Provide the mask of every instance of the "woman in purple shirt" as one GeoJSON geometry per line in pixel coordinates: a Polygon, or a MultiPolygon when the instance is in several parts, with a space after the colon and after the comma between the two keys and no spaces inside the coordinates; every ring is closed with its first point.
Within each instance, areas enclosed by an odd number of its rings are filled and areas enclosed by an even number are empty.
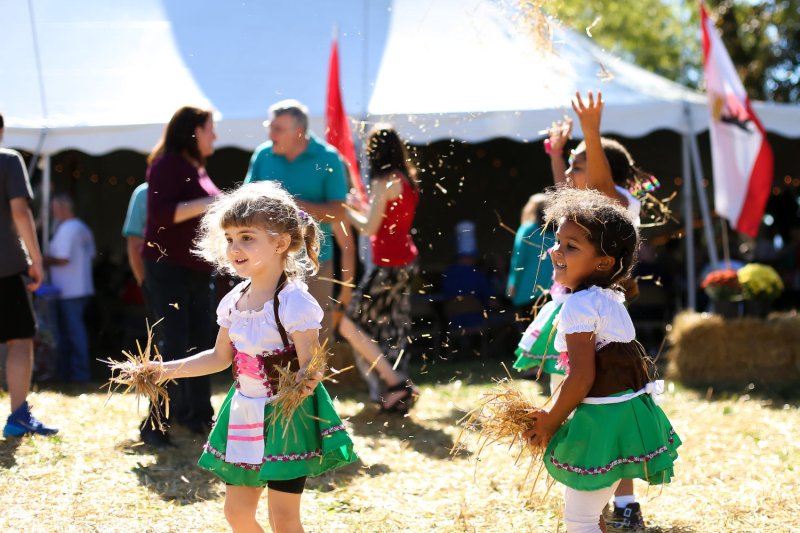
{"type": "MultiPolygon", "coordinates": [[[[164,319],[157,329],[156,336],[160,352],[165,360],[182,358],[213,345],[215,332],[212,267],[191,252],[201,216],[219,191],[206,173],[205,160],[214,152],[213,143],[216,138],[211,112],[191,107],[183,107],[173,115],[161,139],[148,158],[147,216],[142,254],[145,269],[144,284],[151,299],[155,319],[164,319]]],[[[208,376],[184,380],[169,385],[170,419],[179,422],[195,433],[206,434],[211,424],[213,409],[210,402],[210,383],[208,376]]],[[[168,434],[153,425],[154,409],[164,410],[164,406],[151,406],[151,412],[140,431],[144,443],[159,447],[171,446],[168,434]]]]}

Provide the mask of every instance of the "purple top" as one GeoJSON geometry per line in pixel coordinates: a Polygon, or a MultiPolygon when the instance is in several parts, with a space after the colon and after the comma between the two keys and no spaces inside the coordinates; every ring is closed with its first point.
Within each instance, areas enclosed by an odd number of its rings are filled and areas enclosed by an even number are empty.
{"type": "Polygon", "coordinates": [[[178,223],[174,222],[175,212],[178,204],[200,198],[218,195],[220,191],[210,179],[204,168],[196,168],[185,157],[176,153],[166,152],[155,160],[148,168],[146,178],[149,184],[147,195],[147,215],[142,255],[146,259],[168,263],[204,272],[212,272],[212,266],[191,253],[199,224],[200,216],[178,223]]]}

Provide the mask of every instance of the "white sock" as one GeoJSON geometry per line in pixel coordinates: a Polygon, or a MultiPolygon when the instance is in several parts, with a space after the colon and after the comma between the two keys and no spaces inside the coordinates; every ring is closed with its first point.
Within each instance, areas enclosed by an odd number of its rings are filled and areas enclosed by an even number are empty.
{"type": "Polygon", "coordinates": [[[628,505],[636,502],[636,498],[634,494],[630,495],[616,496],[614,498],[614,506],[620,508],[624,508],[628,505]]]}

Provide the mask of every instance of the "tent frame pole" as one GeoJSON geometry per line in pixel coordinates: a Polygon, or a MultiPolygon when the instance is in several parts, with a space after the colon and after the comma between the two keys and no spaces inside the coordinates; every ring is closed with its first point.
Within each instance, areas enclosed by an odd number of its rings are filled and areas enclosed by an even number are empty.
{"type": "Polygon", "coordinates": [[[41,209],[42,231],[42,245],[43,255],[49,255],[50,235],[50,210],[51,188],[51,155],[46,153],[41,155],[43,165],[42,180],[42,202],[41,209]]]}
{"type": "Polygon", "coordinates": [[[695,266],[693,198],[692,190],[690,157],[689,150],[690,150],[689,133],[685,133],[682,137],[683,193],[683,212],[685,228],[684,231],[684,237],[686,249],[686,288],[687,292],[686,305],[686,309],[696,310],[696,277],[695,266]]]}
{"type": "Polygon", "coordinates": [[[689,133],[688,139],[693,169],[693,178],[697,189],[698,201],[700,207],[709,256],[712,265],[716,266],[718,263],[718,257],[713,222],[710,212],[706,189],[704,185],[704,174],[702,168],[696,136],[693,128],[689,106],[685,103],[684,110],[689,133]]]}
{"type": "Polygon", "coordinates": [[[42,152],[47,134],[47,127],[41,130],[36,150],[34,151],[30,162],[28,166],[28,174],[29,178],[32,176],[42,152]]]}

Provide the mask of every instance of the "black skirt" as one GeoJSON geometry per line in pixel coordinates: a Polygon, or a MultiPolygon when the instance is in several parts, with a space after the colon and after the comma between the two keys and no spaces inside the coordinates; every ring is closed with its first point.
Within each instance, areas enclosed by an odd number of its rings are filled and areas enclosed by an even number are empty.
{"type": "MultiPolygon", "coordinates": [[[[365,275],[354,292],[353,297],[345,312],[346,316],[378,342],[383,354],[393,366],[399,356],[407,350],[408,337],[411,327],[410,304],[410,285],[418,270],[416,261],[406,265],[393,267],[377,267],[365,275]]],[[[408,354],[404,354],[397,369],[407,375],[408,354]]]]}

